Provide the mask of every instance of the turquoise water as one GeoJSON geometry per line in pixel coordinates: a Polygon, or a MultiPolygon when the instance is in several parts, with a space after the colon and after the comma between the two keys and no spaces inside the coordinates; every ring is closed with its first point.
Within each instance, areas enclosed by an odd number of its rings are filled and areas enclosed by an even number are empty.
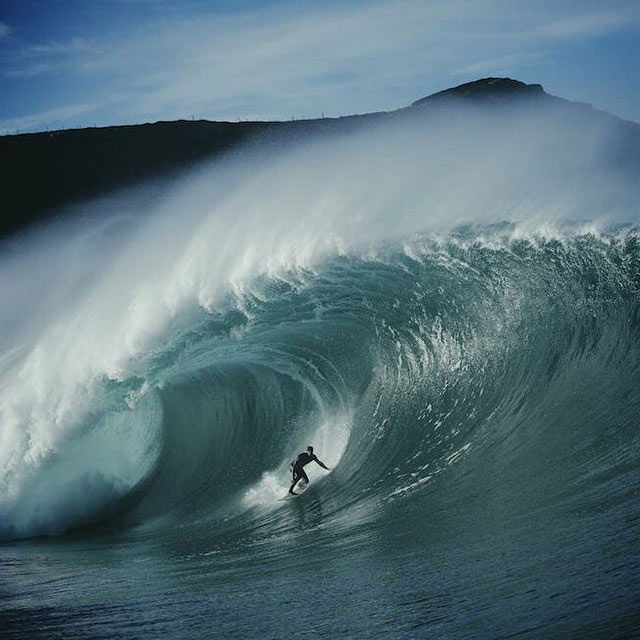
{"type": "MultiPolygon", "coordinates": [[[[147,425],[150,411],[159,421],[160,444],[149,476],[129,496],[92,514],[93,525],[57,538],[7,542],[0,549],[3,581],[2,616],[10,636],[83,638],[174,637],[302,637],[312,632],[339,638],[376,637],[632,637],[637,622],[639,469],[636,463],[639,367],[638,244],[634,230],[613,236],[577,235],[560,240],[512,240],[508,225],[488,243],[469,230],[440,241],[420,237],[400,251],[391,245],[374,258],[335,257],[315,272],[291,274],[288,280],[263,278],[241,304],[216,314],[198,312],[144,364],[155,401],[137,404],[129,418],[147,425]],[[311,487],[297,500],[283,502],[289,458],[308,440],[333,468],[330,474],[313,468],[311,487]]],[[[100,389],[112,402],[140,386],[138,378],[100,389]]]]}
{"type": "Polygon", "coordinates": [[[0,632],[2,638],[301,638],[316,634],[331,638],[634,638],[638,627],[640,568],[639,528],[640,238],[636,227],[638,184],[603,167],[598,148],[606,133],[550,112],[464,113],[375,131],[227,159],[169,186],[157,185],[80,205],[77,214],[5,243],[0,249],[0,632]],[[309,465],[310,485],[302,496],[285,502],[291,460],[310,443],[331,471],[309,465]]]}

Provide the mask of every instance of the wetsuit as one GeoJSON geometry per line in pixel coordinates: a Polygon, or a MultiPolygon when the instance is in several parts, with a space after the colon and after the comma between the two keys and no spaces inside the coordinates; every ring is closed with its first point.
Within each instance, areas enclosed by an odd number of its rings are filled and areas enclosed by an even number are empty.
{"type": "Polygon", "coordinates": [[[309,479],[303,467],[313,461],[317,462],[322,468],[329,469],[313,454],[309,454],[308,452],[304,452],[299,454],[296,460],[292,464],[293,478],[291,487],[289,491],[293,494],[293,489],[298,482],[302,479],[305,483],[309,483],[309,479]]]}

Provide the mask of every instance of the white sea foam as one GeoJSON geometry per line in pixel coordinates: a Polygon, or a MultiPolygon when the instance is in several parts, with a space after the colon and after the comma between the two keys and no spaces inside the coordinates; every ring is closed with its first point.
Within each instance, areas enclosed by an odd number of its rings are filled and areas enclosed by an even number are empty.
{"type": "Polygon", "coordinates": [[[289,457],[281,463],[277,469],[264,472],[260,480],[245,491],[243,497],[243,502],[247,507],[258,506],[273,506],[286,495],[290,485],[291,475],[289,465],[300,452],[304,451],[309,444],[314,447],[314,452],[323,463],[329,467],[329,472],[314,463],[308,465],[305,470],[311,482],[315,482],[329,473],[338,465],[346,450],[351,432],[351,418],[347,416],[335,416],[328,420],[324,421],[304,438],[304,434],[296,433],[296,441],[289,457]]]}

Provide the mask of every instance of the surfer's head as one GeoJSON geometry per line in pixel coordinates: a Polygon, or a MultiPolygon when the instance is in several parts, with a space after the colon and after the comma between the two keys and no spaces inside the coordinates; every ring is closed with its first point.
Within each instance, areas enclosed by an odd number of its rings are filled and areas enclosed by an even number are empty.
{"type": "Polygon", "coordinates": [[[307,448],[307,452],[312,453],[313,453],[313,446],[308,446],[307,448]]]}

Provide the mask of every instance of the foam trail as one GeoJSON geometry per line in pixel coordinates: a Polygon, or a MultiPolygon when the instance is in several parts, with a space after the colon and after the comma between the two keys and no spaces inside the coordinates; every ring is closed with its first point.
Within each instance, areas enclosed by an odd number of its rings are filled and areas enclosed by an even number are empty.
{"type": "MultiPolygon", "coordinates": [[[[322,452],[321,460],[329,467],[329,473],[339,464],[347,448],[351,429],[349,419],[345,417],[334,416],[329,420],[320,425],[307,439],[317,451],[322,452]]],[[[276,506],[289,489],[290,473],[289,463],[295,459],[298,453],[294,453],[288,457],[292,460],[284,460],[277,469],[263,472],[262,476],[257,484],[251,486],[244,492],[243,501],[248,506],[276,506]]],[[[310,481],[314,481],[328,475],[326,470],[322,470],[314,464],[305,469],[310,481]]],[[[300,434],[296,434],[301,443],[293,450],[299,452],[306,449],[300,434]]]]}

